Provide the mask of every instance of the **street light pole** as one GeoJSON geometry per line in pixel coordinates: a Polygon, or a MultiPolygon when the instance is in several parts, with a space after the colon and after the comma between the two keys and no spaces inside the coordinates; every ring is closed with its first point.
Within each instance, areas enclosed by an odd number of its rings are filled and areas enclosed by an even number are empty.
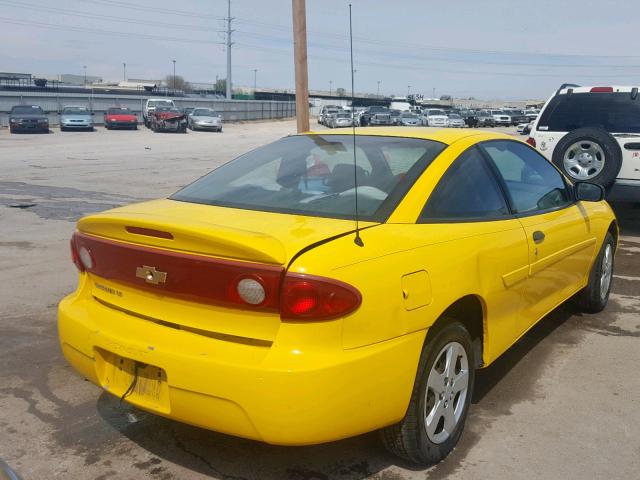
{"type": "Polygon", "coordinates": [[[329,96],[331,96],[332,92],[332,83],[333,83],[331,79],[329,82],[329,96]]]}
{"type": "Polygon", "coordinates": [[[254,69],[254,96],[255,98],[255,94],[257,87],[257,73],[258,69],[254,69]]]}
{"type": "Polygon", "coordinates": [[[172,60],[173,64],[173,92],[175,96],[176,84],[176,59],[172,60]]]}
{"type": "Polygon", "coordinates": [[[412,86],[408,85],[407,90],[407,97],[409,97],[411,87],[412,86]]]}
{"type": "Polygon", "coordinates": [[[377,96],[380,96],[380,86],[381,82],[379,79],[377,82],[377,96]]]}
{"type": "Polygon", "coordinates": [[[432,98],[435,99],[436,97],[436,92],[435,94],[436,90],[435,87],[433,87],[432,92],[432,98]]]}
{"type": "Polygon", "coordinates": [[[86,88],[87,82],[87,66],[85,65],[83,65],[84,73],[84,85],[86,88]]]}
{"type": "Polygon", "coordinates": [[[126,64],[127,63],[123,62],[123,81],[126,82],[126,64]]]}

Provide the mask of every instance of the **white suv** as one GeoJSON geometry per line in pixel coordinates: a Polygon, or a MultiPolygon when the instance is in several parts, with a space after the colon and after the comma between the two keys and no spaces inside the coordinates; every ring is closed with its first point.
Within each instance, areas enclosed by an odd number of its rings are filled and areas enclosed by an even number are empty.
{"type": "Polygon", "coordinates": [[[149,114],[154,111],[157,106],[176,107],[173,101],[169,99],[159,98],[149,98],[145,103],[143,110],[143,121],[145,126],[150,127],[149,114]]]}
{"type": "Polygon", "coordinates": [[[573,181],[587,180],[605,186],[608,200],[640,202],[640,103],[639,88],[629,86],[587,87],[565,84],[548,100],[533,126],[528,143],[535,147],[569,177],[573,181]]]}

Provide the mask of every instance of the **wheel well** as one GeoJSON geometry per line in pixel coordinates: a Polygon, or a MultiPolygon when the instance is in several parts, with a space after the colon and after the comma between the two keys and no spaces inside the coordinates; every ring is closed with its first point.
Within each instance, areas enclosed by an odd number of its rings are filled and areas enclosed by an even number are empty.
{"type": "Polygon", "coordinates": [[[481,367],[483,364],[483,350],[485,329],[484,328],[484,308],[481,299],[475,295],[468,295],[459,299],[447,308],[433,325],[429,329],[427,333],[427,341],[434,335],[449,321],[453,319],[463,324],[469,333],[473,343],[476,363],[476,367],[481,367]]]}
{"type": "Polygon", "coordinates": [[[613,237],[616,247],[618,242],[619,230],[617,222],[613,220],[609,227],[608,231],[613,237]]]}

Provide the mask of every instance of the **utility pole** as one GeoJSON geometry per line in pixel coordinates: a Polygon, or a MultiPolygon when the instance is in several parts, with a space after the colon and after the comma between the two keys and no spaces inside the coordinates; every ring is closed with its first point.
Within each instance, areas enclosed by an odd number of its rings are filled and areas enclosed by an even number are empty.
{"type": "Polygon", "coordinates": [[[408,84],[407,91],[407,97],[409,97],[410,93],[411,86],[409,85],[408,84]]]}
{"type": "Polygon", "coordinates": [[[173,93],[175,96],[176,86],[176,59],[172,60],[173,64],[173,93]]]}
{"type": "Polygon", "coordinates": [[[309,110],[308,87],[307,48],[306,19],[306,9],[305,0],[292,0],[293,31],[294,47],[295,79],[297,132],[299,133],[309,131],[309,110]]]}
{"type": "Polygon", "coordinates": [[[380,96],[380,86],[381,82],[379,79],[377,82],[377,96],[380,96]]]}
{"type": "Polygon", "coordinates": [[[231,50],[232,44],[231,37],[232,31],[231,27],[231,23],[233,19],[231,16],[231,0],[228,0],[228,15],[226,19],[227,21],[227,36],[226,40],[227,58],[227,67],[226,90],[226,98],[230,100],[232,97],[232,78],[231,55],[231,50]]]}
{"type": "Polygon", "coordinates": [[[432,92],[432,98],[435,99],[436,97],[436,92],[435,94],[436,90],[435,87],[433,87],[432,92]]]}
{"type": "Polygon", "coordinates": [[[258,69],[254,69],[254,96],[255,98],[255,94],[257,87],[257,73],[258,69]]]}
{"type": "Polygon", "coordinates": [[[329,82],[329,96],[331,96],[332,92],[332,83],[333,83],[331,79],[329,82]]]}
{"type": "Polygon", "coordinates": [[[126,82],[126,63],[123,62],[123,81],[126,82]]]}
{"type": "Polygon", "coordinates": [[[85,65],[83,65],[84,73],[84,85],[86,88],[87,82],[87,66],[85,65]]]}

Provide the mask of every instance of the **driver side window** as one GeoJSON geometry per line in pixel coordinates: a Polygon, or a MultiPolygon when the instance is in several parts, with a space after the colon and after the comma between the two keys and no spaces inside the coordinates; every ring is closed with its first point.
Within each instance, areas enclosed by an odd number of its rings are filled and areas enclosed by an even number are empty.
{"type": "Polygon", "coordinates": [[[572,195],[562,175],[542,156],[528,146],[509,140],[483,142],[482,147],[491,159],[504,181],[515,213],[526,213],[564,208],[572,203],[572,195]]]}

